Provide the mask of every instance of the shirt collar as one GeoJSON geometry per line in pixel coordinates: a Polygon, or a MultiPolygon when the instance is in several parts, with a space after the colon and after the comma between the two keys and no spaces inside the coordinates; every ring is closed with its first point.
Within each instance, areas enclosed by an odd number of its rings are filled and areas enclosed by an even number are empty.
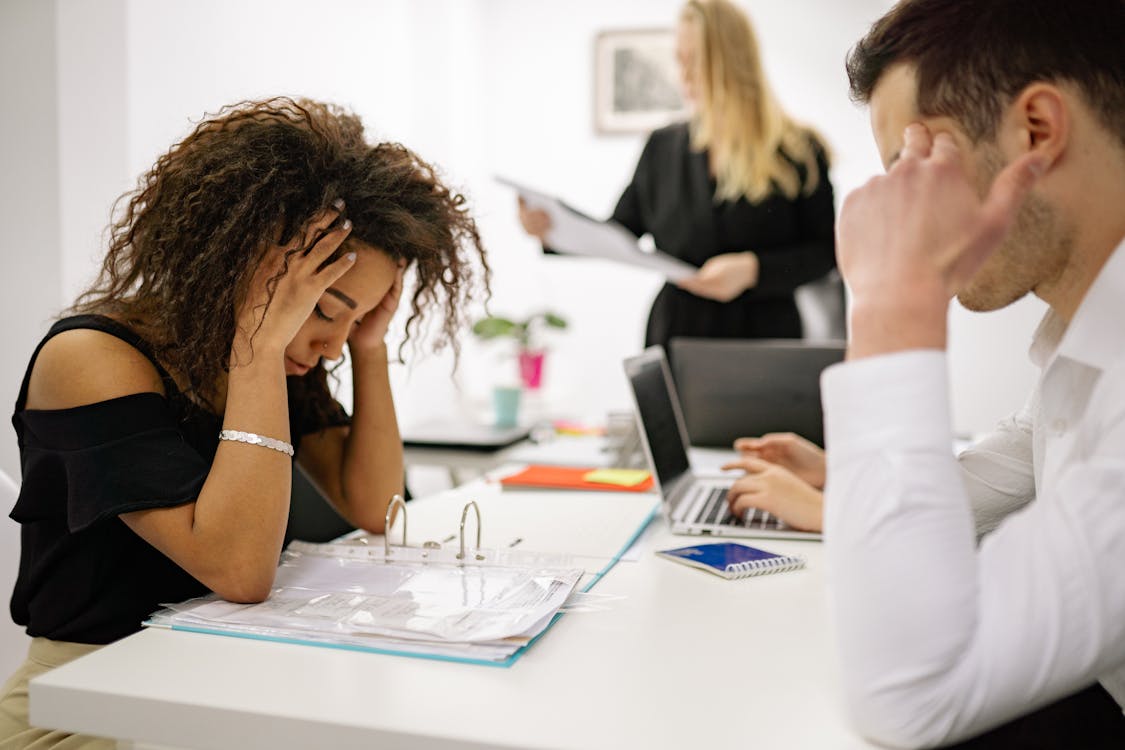
{"type": "Polygon", "coordinates": [[[1045,366],[1054,354],[1103,370],[1107,369],[1125,355],[1125,338],[1119,330],[1123,311],[1122,302],[1125,298],[1125,238],[1114,250],[1089,288],[1069,324],[1052,310],[1048,310],[1035,334],[1030,352],[1031,360],[1041,367],[1045,366]]]}

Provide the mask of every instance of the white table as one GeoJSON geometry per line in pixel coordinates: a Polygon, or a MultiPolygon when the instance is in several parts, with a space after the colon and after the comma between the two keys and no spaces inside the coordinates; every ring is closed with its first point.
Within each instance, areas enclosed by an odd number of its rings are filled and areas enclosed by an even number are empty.
{"type": "Polygon", "coordinates": [[[607,603],[609,610],[567,614],[512,667],[507,669],[151,629],[136,634],[31,681],[31,712],[33,724],[120,739],[122,747],[223,749],[390,748],[786,748],[791,750],[868,747],[848,731],[843,719],[826,616],[822,548],[817,542],[761,541],[767,549],[805,554],[808,569],[731,582],[654,556],[651,550],[690,542],[670,534],[660,519],[642,536],[639,561],[619,563],[592,591],[625,597],[607,603]]]}

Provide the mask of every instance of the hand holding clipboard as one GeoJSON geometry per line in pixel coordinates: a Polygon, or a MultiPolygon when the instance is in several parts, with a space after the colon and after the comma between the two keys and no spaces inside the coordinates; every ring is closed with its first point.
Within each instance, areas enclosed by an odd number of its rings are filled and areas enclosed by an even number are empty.
{"type": "Polygon", "coordinates": [[[606,259],[659,272],[671,281],[677,282],[694,276],[698,270],[695,266],[660,251],[646,252],[640,248],[636,237],[618,223],[611,221],[598,221],[567,206],[555,197],[531,189],[502,177],[496,177],[497,181],[516,190],[526,208],[545,213],[549,223],[543,229],[543,241],[552,249],[569,254],[606,259]]]}

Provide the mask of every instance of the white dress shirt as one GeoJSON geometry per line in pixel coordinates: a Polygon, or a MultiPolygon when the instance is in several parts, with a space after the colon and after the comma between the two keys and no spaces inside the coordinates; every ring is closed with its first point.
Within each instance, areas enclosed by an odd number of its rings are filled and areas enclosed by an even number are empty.
{"type": "Polygon", "coordinates": [[[903,352],[845,363],[828,369],[822,379],[828,461],[825,528],[831,608],[849,711],[861,734],[894,745],[933,745],[974,735],[1100,681],[1125,706],[1125,331],[1125,240],[1103,267],[1069,325],[1049,311],[1036,333],[1031,356],[1041,369],[1038,387],[1022,411],[962,457],[964,472],[950,453],[951,433],[945,353],[937,350],[903,352]],[[996,528],[977,545],[973,518],[982,529],[996,528]]]}

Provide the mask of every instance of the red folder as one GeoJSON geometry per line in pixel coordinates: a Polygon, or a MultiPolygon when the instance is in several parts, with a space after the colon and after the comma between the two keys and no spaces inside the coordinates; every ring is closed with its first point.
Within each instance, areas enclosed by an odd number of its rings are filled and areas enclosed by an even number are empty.
{"type": "Polygon", "coordinates": [[[531,488],[577,490],[596,490],[618,492],[643,492],[651,490],[654,485],[651,475],[637,484],[625,486],[619,484],[587,481],[583,477],[596,469],[592,467],[567,467],[544,465],[530,465],[523,470],[500,479],[500,484],[507,488],[531,488]]]}

